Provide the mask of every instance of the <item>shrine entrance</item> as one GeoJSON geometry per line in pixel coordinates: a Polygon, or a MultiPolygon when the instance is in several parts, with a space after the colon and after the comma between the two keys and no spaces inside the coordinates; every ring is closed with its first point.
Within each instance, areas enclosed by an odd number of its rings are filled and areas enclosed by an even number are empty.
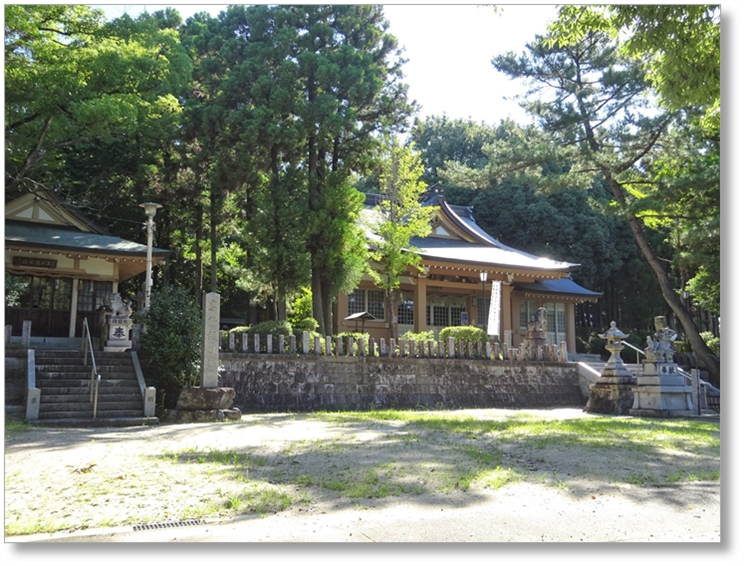
{"type": "Polygon", "coordinates": [[[17,275],[6,272],[6,312],[6,325],[12,325],[14,335],[21,335],[24,320],[31,320],[33,333],[37,335],[55,337],[67,337],[69,333],[72,290],[72,279],[24,275],[17,275]]]}

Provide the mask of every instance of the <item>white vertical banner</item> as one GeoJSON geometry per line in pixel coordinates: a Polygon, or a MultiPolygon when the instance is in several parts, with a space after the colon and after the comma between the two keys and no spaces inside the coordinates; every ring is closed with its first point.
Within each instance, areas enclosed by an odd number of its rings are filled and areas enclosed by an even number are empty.
{"type": "Polygon", "coordinates": [[[488,316],[487,333],[490,336],[499,336],[500,331],[501,285],[501,281],[494,281],[492,284],[492,289],[488,316]]]}

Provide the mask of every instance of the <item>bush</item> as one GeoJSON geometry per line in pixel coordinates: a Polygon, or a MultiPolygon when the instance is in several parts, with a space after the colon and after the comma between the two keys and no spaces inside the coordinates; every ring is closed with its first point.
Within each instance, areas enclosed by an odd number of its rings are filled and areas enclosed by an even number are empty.
{"type": "Polygon", "coordinates": [[[240,326],[232,328],[227,331],[226,330],[226,334],[233,333],[239,336],[245,333],[250,334],[249,329],[250,331],[250,326],[240,326]]]}
{"type": "Polygon", "coordinates": [[[319,325],[315,319],[311,317],[306,317],[292,324],[293,331],[302,331],[315,332],[319,325]]]}
{"type": "Polygon", "coordinates": [[[290,335],[292,332],[292,328],[288,321],[266,321],[249,326],[247,332],[250,335],[259,334],[262,338],[270,334],[273,336],[284,335],[290,335]]]}
{"type": "Polygon", "coordinates": [[[299,296],[292,302],[292,313],[288,316],[288,320],[293,327],[296,327],[303,319],[312,317],[312,290],[308,287],[303,287],[299,296]]]}
{"type": "Polygon", "coordinates": [[[465,343],[469,342],[476,343],[480,342],[484,344],[488,342],[488,334],[482,329],[472,326],[454,326],[443,328],[439,334],[439,339],[445,342],[451,337],[455,339],[455,343],[461,341],[465,343]]]}
{"type": "Polygon", "coordinates": [[[353,332],[349,331],[340,333],[334,336],[334,344],[339,337],[343,339],[343,347],[345,352],[347,345],[347,339],[352,338],[356,347],[358,344],[359,337],[364,340],[364,348],[365,354],[369,355],[369,341],[370,335],[367,333],[357,332],[353,332]]]}
{"type": "Polygon", "coordinates": [[[434,333],[433,331],[427,330],[419,333],[415,333],[411,331],[408,331],[401,336],[400,338],[404,340],[424,341],[426,342],[430,341],[435,340],[434,333]]]}
{"type": "Polygon", "coordinates": [[[148,373],[148,385],[156,387],[159,397],[159,403],[162,408],[174,408],[181,389],[198,384],[199,377],[201,334],[201,312],[189,293],[178,286],[152,292],[150,306],[143,318],[144,326],[141,339],[143,355],[147,358],[151,369],[148,373]]]}
{"type": "Polygon", "coordinates": [[[260,335],[262,347],[263,348],[266,343],[266,337],[272,334],[273,340],[274,351],[276,351],[276,338],[280,335],[288,336],[292,334],[292,328],[288,321],[266,321],[252,325],[248,328],[246,333],[251,337],[256,334],[260,335]]]}

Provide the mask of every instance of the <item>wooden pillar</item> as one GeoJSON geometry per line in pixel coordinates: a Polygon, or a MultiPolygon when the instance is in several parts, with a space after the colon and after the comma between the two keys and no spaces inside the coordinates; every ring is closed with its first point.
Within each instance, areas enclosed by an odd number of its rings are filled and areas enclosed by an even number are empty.
{"type": "Polygon", "coordinates": [[[414,332],[417,333],[423,332],[426,328],[426,319],[427,297],[426,280],[426,276],[417,277],[414,300],[414,332]]]}
{"type": "Polygon", "coordinates": [[[566,301],[566,339],[568,352],[572,353],[576,353],[575,319],[575,303],[571,301],[566,301]]]}
{"type": "Polygon", "coordinates": [[[348,307],[348,294],[339,292],[337,296],[337,316],[335,317],[334,324],[337,328],[333,329],[335,334],[342,332],[347,331],[345,318],[349,316],[348,307]]]}
{"type": "Polygon", "coordinates": [[[75,338],[76,324],[78,303],[79,289],[79,278],[73,278],[72,283],[72,291],[70,311],[69,338],[75,338]]]}
{"type": "Polygon", "coordinates": [[[501,291],[501,337],[502,343],[505,339],[505,335],[504,332],[508,330],[512,331],[512,337],[516,334],[513,327],[512,312],[512,294],[513,288],[511,285],[502,282],[501,291]]]}

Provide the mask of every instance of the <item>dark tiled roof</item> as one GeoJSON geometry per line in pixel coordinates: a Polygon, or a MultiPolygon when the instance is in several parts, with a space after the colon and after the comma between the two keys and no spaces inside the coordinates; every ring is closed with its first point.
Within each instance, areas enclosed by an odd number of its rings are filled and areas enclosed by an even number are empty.
{"type": "Polygon", "coordinates": [[[562,278],[555,280],[544,280],[533,283],[513,283],[515,289],[538,294],[551,294],[572,295],[588,297],[601,297],[603,293],[589,290],[577,284],[572,280],[568,278],[562,278]]]}
{"type": "MultiPolygon", "coordinates": [[[[33,223],[17,222],[5,222],[5,237],[6,247],[10,244],[14,243],[37,247],[48,247],[69,250],[80,250],[97,251],[117,255],[147,255],[147,246],[110,235],[100,234],[33,223]]],[[[153,247],[153,254],[157,256],[168,255],[171,251],[153,247]]]]}

